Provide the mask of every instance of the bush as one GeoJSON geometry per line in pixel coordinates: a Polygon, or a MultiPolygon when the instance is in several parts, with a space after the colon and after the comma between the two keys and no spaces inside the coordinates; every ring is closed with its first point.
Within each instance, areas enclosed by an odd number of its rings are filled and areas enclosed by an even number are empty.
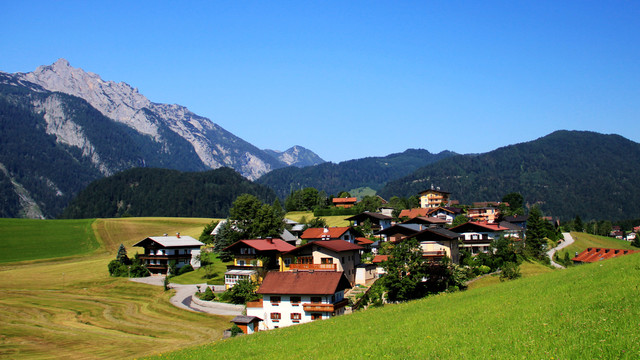
{"type": "Polygon", "coordinates": [[[478,267],[478,272],[479,270],[480,274],[486,274],[490,272],[491,270],[490,266],[482,265],[478,267]]]}
{"type": "Polygon", "coordinates": [[[254,292],[257,290],[257,285],[254,281],[246,280],[239,281],[232,287],[223,293],[220,298],[235,304],[246,304],[247,302],[256,300],[260,297],[254,292]]]}
{"type": "Polygon", "coordinates": [[[512,262],[507,262],[502,266],[502,271],[500,275],[500,281],[512,280],[521,277],[520,269],[518,265],[516,263],[512,262]]]}
{"type": "Polygon", "coordinates": [[[242,330],[235,324],[230,328],[231,336],[232,337],[234,337],[240,334],[244,334],[242,330]]]}
{"type": "Polygon", "coordinates": [[[192,265],[188,264],[182,267],[178,270],[177,275],[181,275],[188,272],[194,271],[192,265]]]}
{"type": "Polygon", "coordinates": [[[127,266],[122,263],[118,260],[112,260],[108,265],[109,274],[112,276],[117,277],[127,277],[129,273],[129,270],[127,266]]]}
{"type": "Polygon", "coordinates": [[[211,301],[215,300],[215,295],[209,286],[206,286],[206,288],[204,292],[197,292],[196,295],[199,299],[207,301],[211,301]]]}

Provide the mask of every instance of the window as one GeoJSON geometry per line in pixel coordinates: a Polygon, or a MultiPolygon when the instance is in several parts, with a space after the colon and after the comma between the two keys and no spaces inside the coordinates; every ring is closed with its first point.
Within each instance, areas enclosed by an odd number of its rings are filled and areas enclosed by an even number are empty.
{"type": "Polygon", "coordinates": [[[311,303],[320,303],[322,302],[322,298],[320,297],[311,297],[311,303]]]}
{"type": "Polygon", "coordinates": [[[292,306],[299,306],[299,305],[301,301],[301,297],[297,296],[293,296],[289,298],[292,306]]]}
{"type": "Polygon", "coordinates": [[[299,323],[301,319],[301,314],[299,313],[291,313],[291,319],[293,323],[299,323]]]}
{"type": "Polygon", "coordinates": [[[281,314],[279,313],[272,313],[271,312],[270,317],[273,323],[274,322],[279,322],[279,321],[281,318],[281,314]]]}
{"type": "Polygon", "coordinates": [[[300,264],[313,264],[313,257],[311,256],[307,256],[303,257],[300,257],[297,259],[297,263],[300,264]]]}
{"type": "Polygon", "coordinates": [[[291,263],[291,258],[284,258],[284,265],[287,267],[289,267],[291,263]]]}
{"type": "Polygon", "coordinates": [[[271,296],[270,299],[271,304],[274,306],[279,306],[279,305],[281,301],[281,297],[279,296],[271,296]]]}
{"type": "Polygon", "coordinates": [[[333,264],[333,258],[321,258],[321,264],[333,264]]]}
{"type": "Polygon", "coordinates": [[[322,318],[322,314],[320,313],[312,313],[311,315],[311,319],[312,321],[317,320],[321,320],[322,318]]]}
{"type": "Polygon", "coordinates": [[[245,266],[245,260],[237,260],[237,265],[240,266],[245,266]]]}
{"type": "Polygon", "coordinates": [[[253,248],[241,248],[240,250],[240,254],[242,255],[255,254],[255,249],[253,248]]]}

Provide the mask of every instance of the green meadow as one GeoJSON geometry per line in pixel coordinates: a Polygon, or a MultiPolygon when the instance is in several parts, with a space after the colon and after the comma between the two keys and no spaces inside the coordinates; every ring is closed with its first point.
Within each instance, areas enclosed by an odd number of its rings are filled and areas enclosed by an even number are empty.
{"type": "Polygon", "coordinates": [[[179,232],[183,234],[198,237],[203,227],[212,219],[127,218],[123,219],[102,219],[71,222],[56,220],[2,220],[2,229],[10,228],[22,241],[21,247],[7,246],[2,256],[6,259],[34,260],[0,264],[0,358],[42,359],[53,358],[80,359],[133,358],[210,342],[221,338],[223,329],[228,328],[230,318],[180,310],[169,303],[172,291],[166,292],[160,287],[135,283],[123,278],[113,278],[108,275],[107,263],[114,258],[120,242],[126,246],[130,256],[137,250],[130,246],[147,236],[179,232]],[[56,254],[63,258],[47,260],[53,254],[44,252],[26,257],[19,254],[23,248],[39,246],[44,241],[55,247],[69,249],[79,246],[75,251],[60,251],[56,254]],[[94,231],[86,233],[87,226],[94,231]],[[16,222],[9,227],[3,225],[16,222]],[[53,232],[51,237],[44,233],[53,232]]]}
{"type": "Polygon", "coordinates": [[[461,292],[438,295],[407,303],[376,308],[327,320],[264,332],[162,354],[156,359],[287,359],[293,357],[304,359],[368,359],[372,358],[397,359],[639,359],[640,352],[640,255],[635,254],[594,264],[573,267],[566,270],[545,272],[538,275],[461,292]]]}
{"type": "Polygon", "coordinates": [[[595,235],[579,232],[570,232],[575,242],[558,252],[558,255],[562,258],[568,251],[570,257],[574,257],[576,252],[579,253],[590,247],[638,250],[638,248],[631,246],[630,242],[614,238],[595,235]]]}

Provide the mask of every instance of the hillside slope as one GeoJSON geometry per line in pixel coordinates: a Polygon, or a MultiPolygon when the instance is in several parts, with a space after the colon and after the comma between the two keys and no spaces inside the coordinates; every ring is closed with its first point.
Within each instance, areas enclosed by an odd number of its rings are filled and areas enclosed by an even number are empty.
{"type": "Polygon", "coordinates": [[[437,154],[433,154],[426,150],[420,149],[410,149],[400,153],[393,154],[383,157],[371,157],[346,161],[338,163],[327,163],[301,168],[290,167],[275,170],[259,178],[257,182],[273,189],[280,198],[284,199],[291,191],[307,187],[312,187],[324,191],[328,194],[336,194],[340,191],[346,191],[361,187],[369,187],[375,190],[380,189],[386,182],[406,175],[422,166],[433,163],[445,158],[455,155],[455,153],[444,151],[437,154]]]}
{"type": "Polygon", "coordinates": [[[137,168],[124,171],[106,178],[95,181],[78,194],[64,211],[61,218],[110,218],[122,216],[147,217],[198,217],[221,218],[227,217],[232,204],[236,197],[244,193],[252,194],[264,202],[272,203],[276,198],[271,189],[251,182],[232,169],[224,168],[202,172],[181,172],[174,170],[143,168],[137,168]]]}
{"type": "Polygon", "coordinates": [[[558,131],[533,141],[504,147],[479,155],[460,155],[446,159],[438,163],[420,168],[410,175],[388,183],[379,193],[383,198],[394,195],[410,196],[430,187],[432,184],[452,193],[452,198],[467,204],[477,201],[496,201],[509,192],[520,192],[528,205],[539,203],[546,214],[566,219],[579,215],[584,219],[622,219],[635,217],[640,211],[640,187],[637,180],[640,176],[640,170],[637,166],[640,161],[640,145],[618,135],[607,135],[582,131],[558,131]]]}
{"type": "Polygon", "coordinates": [[[434,296],[421,300],[369,310],[321,321],[258,333],[204,346],[186,349],[170,354],[162,354],[162,359],[208,359],[214,354],[216,359],[259,359],[287,359],[293,354],[300,358],[397,359],[590,359],[635,359],[640,357],[640,333],[637,320],[640,315],[640,302],[637,286],[640,281],[640,255],[636,254],[597,263],[577,267],[463,292],[434,296]]]}

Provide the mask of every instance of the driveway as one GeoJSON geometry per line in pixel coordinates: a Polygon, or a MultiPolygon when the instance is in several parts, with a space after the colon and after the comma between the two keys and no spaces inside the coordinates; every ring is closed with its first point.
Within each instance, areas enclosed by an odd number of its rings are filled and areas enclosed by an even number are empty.
{"type": "MultiPolygon", "coordinates": [[[[199,305],[192,301],[192,297],[197,291],[197,286],[203,287],[208,285],[206,284],[196,284],[186,285],[170,283],[169,287],[176,290],[176,294],[170,299],[170,303],[179,308],[186,310],[217,315],[230,315],[228,316],[242,315],[244,309],[244,305],[238,305],[216,302],[208,302],[204,303],[206,306],[199,305]]],[[[158,286],[163,286],[164,282],[164,276],[149,276],[151,277],[137,278],[131,278],[131,281],[158,286]]]]}
{"type": "Polygon", "coordinates": [[[547,252],[547,254],[551,261],[551,265],[557,268],[563,268],[565,267],[559,264],[558,264],[553,261],[553,256],[555,252],[560,250],[574,243],[574,239],[572,237],[570,233],[566,232],[563,233],[564,240],[557,247],[553,248],[547,252]]]}

